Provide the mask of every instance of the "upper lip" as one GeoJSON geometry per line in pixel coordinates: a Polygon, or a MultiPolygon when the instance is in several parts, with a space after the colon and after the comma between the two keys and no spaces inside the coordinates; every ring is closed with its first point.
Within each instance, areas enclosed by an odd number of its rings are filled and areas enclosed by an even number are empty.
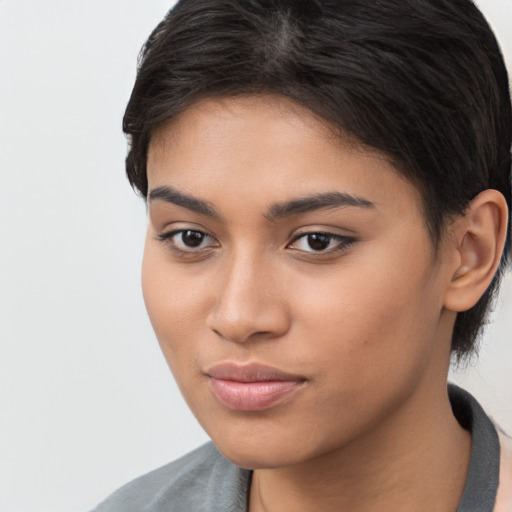
{"type": "Polygon", "coordinates": [[[303,381],[307,379],[298,375],[289,373],[273,367],[257,363],[241,364],[227,362],[215,365],[206,370],[205,374],[212,378],[222,380],[228,380],[240,382],[246,382],[285,381],[303,381]]]}

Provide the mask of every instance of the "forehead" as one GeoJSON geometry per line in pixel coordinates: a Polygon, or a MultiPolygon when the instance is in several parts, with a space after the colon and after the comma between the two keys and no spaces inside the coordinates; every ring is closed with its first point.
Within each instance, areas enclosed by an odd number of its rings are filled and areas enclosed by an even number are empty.
{"type": "Polygon", "coordinates": [[[399,213],[418,211],[421,201],[418,191],[398,173],[385,155],[335,131],[333,127],[302,106],[284,97],[269,95],[203,100],[190,107],[178,117],[157,131],[150,145],[148,157],[148,178],[150,190],[167,185],[223,205],[228,201],[246,209],[249,204],[278,202],[287,198],[335,191],[365,197],[373,203],[390,206],[399,213]],[[395,200],[399,194],[403,201],[395,200]]]}

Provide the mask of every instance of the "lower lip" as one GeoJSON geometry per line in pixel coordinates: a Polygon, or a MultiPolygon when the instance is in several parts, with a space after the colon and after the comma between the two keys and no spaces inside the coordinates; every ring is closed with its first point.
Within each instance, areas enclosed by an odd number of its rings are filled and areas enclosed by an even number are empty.
{"type": "Polygon", "coordinates": [[[232,410],[241,411],[261,411],[272,407],[284,401],[297,391],[303,385],[303,381],[272,381],[250,382],[243,382],[210,378],[210,387],[214,395],[223,405],[232,410]]]}

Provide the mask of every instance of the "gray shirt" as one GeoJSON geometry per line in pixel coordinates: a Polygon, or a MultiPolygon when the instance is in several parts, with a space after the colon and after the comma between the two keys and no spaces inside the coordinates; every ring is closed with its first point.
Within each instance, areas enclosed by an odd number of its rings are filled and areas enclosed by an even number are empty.
{"type": "MultiPolygon", "coordinates": [[[[223,457],[212,443],[207,444],[163,467],[155,470],[125,485],[96,508],[94,512],[246,512],[252,471],[240,468],[223,457]]],[[[499,476],[500,445],[495,428],[477,401],[467,392],[450,384],[449,393],[454,413],[461,425],[472,433],[472,447],[470,465],[463,496],[456,512],[492,512],[496,498],[499,476]]]]}

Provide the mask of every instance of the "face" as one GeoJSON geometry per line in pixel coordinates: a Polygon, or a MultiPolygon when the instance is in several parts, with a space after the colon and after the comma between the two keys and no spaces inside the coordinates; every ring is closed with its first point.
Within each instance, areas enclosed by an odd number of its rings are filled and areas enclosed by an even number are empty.
{"type": "Polygon", "coordinates": [[[420,197],[414,187],[399,175],[383,156],[334,136],[327,126],[308,111],[285,98],[271,96],[202,101],[155,134],[148,156],[149,221],[143,266],[143,288],[146,305],[161,348],[187,402],[205,430],[226,456],[243,467],[260,468],[297,464],[341,449],[393,422],[418,395],[443,378],[438,375],[439,358],[449,358],[449,343],[439,331],[444,280],[442,255],[435,257],[422,214],[420,197]]]}

